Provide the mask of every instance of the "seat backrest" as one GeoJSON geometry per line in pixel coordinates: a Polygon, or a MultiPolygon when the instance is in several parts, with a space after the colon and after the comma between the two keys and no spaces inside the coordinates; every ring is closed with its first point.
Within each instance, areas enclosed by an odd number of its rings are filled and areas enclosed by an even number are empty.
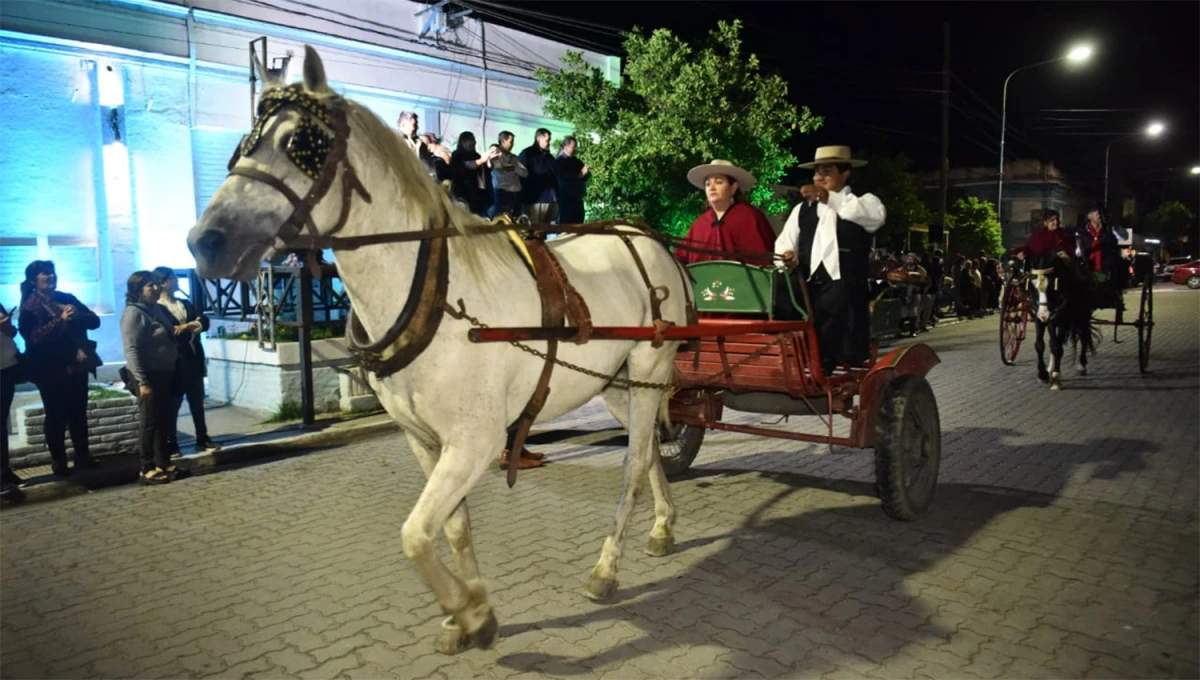
{"type": "Polygon", "coordinates": [[[757,314],[770,314],[772,307],[772,291],[773,269],[727,260],[710,260],[689,265],[688,269],[693,279],[697,312],[704,312],[757,314]]]}

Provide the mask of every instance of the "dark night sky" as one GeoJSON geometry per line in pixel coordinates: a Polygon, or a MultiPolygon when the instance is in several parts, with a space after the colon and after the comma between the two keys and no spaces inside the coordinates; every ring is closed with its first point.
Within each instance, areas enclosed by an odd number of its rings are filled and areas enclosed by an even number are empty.
{"type": "MultiPolygon", "coordinates": [[[[792,100],[826,117],[822,130],[796,139],[795,154],[807,161],[816,145],[840,143],[908,154],[920,169],[936,169],[939,152],[943,20],[951,23],[952,108],[950,166],[995,166],[998,160],[999,112],[1003,79],[1014,68],[1064,55],[1070,46],[1084,40],[1096,46],[1095,56],[1083,67],[1056,63],[1020,72],[1009,85],[1007,157],[1042,158],[1063,167],[1074,185],[1098,195],[1103,177],[1105,144],[1119,134],[1143,129],[1152,118],[1166,123],[1168,133],[1153,142],[1131,136],[1113,144],[1111,166],[1115,185],[1122,175],[1141,190],[1197,205],[1200,182],[1186,172],[1200,161],[1200,2],[962,2],[742,2],[707,0],[660,2],[505,2],[521,29],[536,23],[562,40],[621,54],[619,37],[517,12],[523,10],[620,29],[665,27],[688,39],[700,38],[721,19],[741,18],[745,45],[789,81],[792,100]],[[1096,112],[1050,112],[1045,109],[1121,109],[1096,112]],[[1068,135],[1064,132],[1108,133],[1112,135],[1068,135]]],[[[463,3],[498,11],[500,4],[463,3]]]]}

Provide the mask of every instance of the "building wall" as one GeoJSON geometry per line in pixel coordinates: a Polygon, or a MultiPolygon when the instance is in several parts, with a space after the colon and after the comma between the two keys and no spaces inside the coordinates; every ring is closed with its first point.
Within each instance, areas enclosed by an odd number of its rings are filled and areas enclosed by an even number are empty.
{"type": "MultiPolygon", "coordinates": [[[[0,68],[5,84],[0,93],[0,203],[0,303],[17,305],[25,265],[32,259],[53,259],[58,266],[61,289],[73,293],[103,316],[100,330],[92,334],[110,369],[123,362],[117,317],[123,305],[125,277],[138,268],[194,266],[184,238],[222,179],[232,148],[251,125],[248,42],[266,34],[270,58],[292,52],[291,79],[299,79],[306,42],[319,49],[332,87],[393,123],[403,109],[419,112],[423,128],[452,138],[468,130],[490,143],[502,129],[516,133],[519,148],[530,143],[536,127],[549,127],[558,138],[571,131],[564,123],[544,118],[533,75],[535,66],[554,66],[569,46],[470,19],[452,36],[461,45],[446,47],[416,37],[426,18],[415,14],[427,6],[401,0],[342,0],[338,11],[394,28],[381,35],[287,11],[219,0],[170,1],[142,0],[42,0],[4,3],[0,35],[0,68]]],[[[615,80],[619,70],[618,58],[585,51],[583,58],[615,80]]]]}

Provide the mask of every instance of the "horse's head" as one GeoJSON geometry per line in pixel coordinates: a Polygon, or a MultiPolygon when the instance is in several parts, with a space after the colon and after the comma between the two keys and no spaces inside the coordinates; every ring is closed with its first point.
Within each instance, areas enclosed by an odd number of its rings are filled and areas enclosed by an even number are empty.
{"type": "Polygon", "coordinates": [[[347,149],[351,130],[347,114],[350,103],[337,96],[327,85],[324,67],[315,50],[306,45],[302,84],[286,85],[257,64],[264,86],[253,128],[242,140],[229,163],[230,172],[189,234],[188,243],[202,277],[247,280],[255,276],[262,260],[282,249],[293,247],[303,231],[312,245],[341,228],[347,220],[351,199],[355,193],[370,201],[349,162],[347,149]]]}
{"type": "Polygon", "coordinates": [[[1043,323],[1048,322],[1053,314],[1079,289],[1077,272],[1070,259],[1057,253],[1049,252],[1029,257],[1026,261],[1027,271],[1030,277],[1030,285],[1038,300],[1037,317],[1043,323]]]}

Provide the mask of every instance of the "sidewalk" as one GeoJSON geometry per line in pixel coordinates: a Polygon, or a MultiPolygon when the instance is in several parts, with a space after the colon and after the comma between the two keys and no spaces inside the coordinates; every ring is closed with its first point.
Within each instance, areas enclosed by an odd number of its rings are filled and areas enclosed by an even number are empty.
{"type": "MultiPolygon", "coordinates": [[[[252,460],[285,455],[338,444],[363,437],[396,431],[397,425],[386,413],[345,414],[337,413],[318,415],[314,425],[306,428],[299,422],[267,423],[263,413],[224,404],[206,406],[206,419],[211,438],[223,447],[218,452],[194,453],[194,435],[190,413],[185,406],[180,416],[178,436],[183,455],[175,458],[176,464],[194,474],[202,474],[221,466],[242,463],[252,460]]],[[[74,473],[70,479],[54,479],[49,465],[20,468],[16,470],[23,480],[24,504],[56,499],[90,492],[103,488],[136,482],[139,470],[137,453],[97,456],[102,466],[95,470],[74,473]]],[[[2,506],[6,508],[17,503],[4,502],[2,506]]]]}

